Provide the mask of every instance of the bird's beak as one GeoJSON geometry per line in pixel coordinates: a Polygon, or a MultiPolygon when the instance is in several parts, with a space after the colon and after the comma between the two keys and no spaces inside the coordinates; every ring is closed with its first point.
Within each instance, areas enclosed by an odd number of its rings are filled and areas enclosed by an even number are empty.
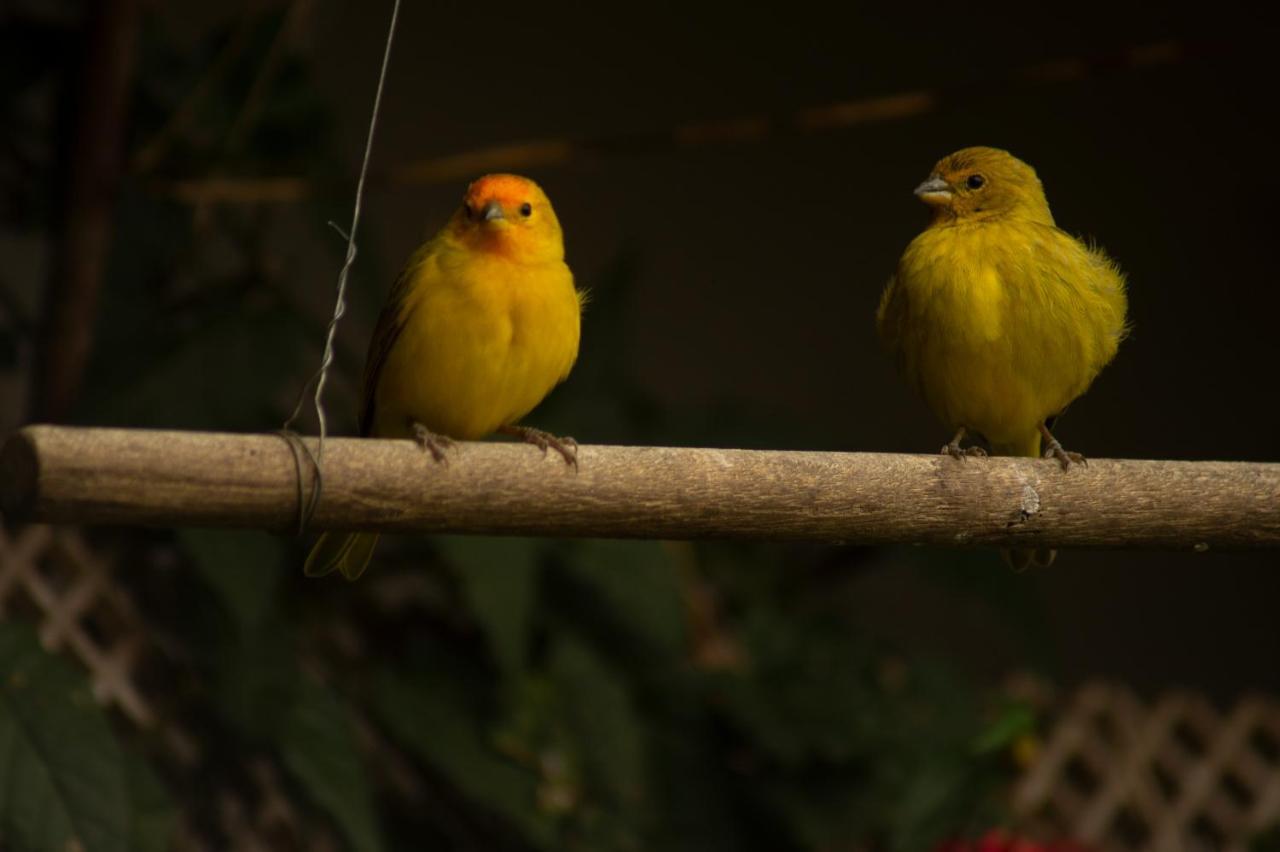
{"type": "Polygon", "coordinates": [[[500,203],[497,200],[486,203],[481,212],[480,218],[486,222],[504,219],[505,217],[503,209],[500,203]]]}
{"type": "Polygon", "coordinates": [[[927,204],[939,204],[944,203],[952,197],[953,193],[948,183],[940,177],[934,175],[914,189],[914,194],[927,204]]]}

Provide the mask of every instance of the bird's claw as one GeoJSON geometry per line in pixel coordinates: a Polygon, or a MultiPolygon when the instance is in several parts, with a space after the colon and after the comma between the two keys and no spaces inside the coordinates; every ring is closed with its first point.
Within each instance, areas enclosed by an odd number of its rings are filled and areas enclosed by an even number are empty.
{"type": "Polygon", "coordinates": [[[435,462],[439,463],[448,464],[448,459],[446,455],[446,451],[455,447],[457,443],[452,439],[444,435],[433,433],[422,424],[415,422],[412,426],[415,438],[421,449],[431,454],[435,462]]]}
{"type": "Polygon", "coordinates": [[[507,426],[502,428],[503,432],[514,436],[539,448],[545,455],[549,448],[554,449],[561,455],[565,463],[577,470],[578,466],[577,452],[579,443],[573,438],[568,436],[559,437],[539,429],[523,426],[507,426]]]}
{"type": "Polygon", "coordinates": [[[971,446],[967,448],[962,448],[957,440],[943,446],[940,452],[944,455],[948,455],[957,460],[963,461],[970,457],[985,457],[988,455],[985,449],[979,446],[971,446]]]}
{"type": "Polygon", "coordinates": [[[1064,471],[1068,470],[1071,464],[1075,464],[1087,467],[1088,463],[1087,459],[1080,453],[1066,450],[1055,440],[1049,446],[1042,456],[1046,459],[1057,459],[1064,471]]]}
{"type": "Polygon", "coordinates": [[[554,448],[562,457],[567,465],[572,466],[575,470],[579,469],[577,456],[578,444],[572,437],[561,438],[544,433],[541,440],[538,444],[545,454],[548,447],[554,448]]]}

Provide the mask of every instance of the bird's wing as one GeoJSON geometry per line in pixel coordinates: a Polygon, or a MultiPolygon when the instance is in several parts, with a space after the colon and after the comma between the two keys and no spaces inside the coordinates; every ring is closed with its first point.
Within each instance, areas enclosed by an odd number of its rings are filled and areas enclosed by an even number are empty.
{"type": "Polygon", "coordinates": [[[876,315],[876,325],[881,344],[893,357],[899,369],[903,366],[903,356],[901,341],[909,308],[896,272],[889,280],[881,296],[876,315]]]}
{"type": "Polygon", "coordinates": [[[382,368],[408,320],[408,315],[403,308],[406,297],[415,280],[422,265],[431,253],[433,246],[429,242],[413,256],[393,285],[377,321],[370,343],[363,374],[360,411],[358,423],[360,436],[368,437],[373,427],[376,404],[376,391],[382,368]]]}

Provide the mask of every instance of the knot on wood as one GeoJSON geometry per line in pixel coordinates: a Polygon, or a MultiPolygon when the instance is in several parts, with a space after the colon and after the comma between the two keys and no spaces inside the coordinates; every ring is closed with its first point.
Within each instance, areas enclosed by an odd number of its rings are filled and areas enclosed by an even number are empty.
{"type": "Polygon", "coordinates": [[[1041,503],[1037,490],[1029,483],[1024,483],[1020,503],[1017,513],[1006,525],[1006,529],[1010,529],[1030,520],[1040,511],[1041,503]]]}
{"type": "Polygon", "coordinates": [[[1025,484],[1023,489],[1020,513],[1021,520],[1026,521],[1040,511],[1040,498],[1038,493],[1031,484],[1025,484]]]}

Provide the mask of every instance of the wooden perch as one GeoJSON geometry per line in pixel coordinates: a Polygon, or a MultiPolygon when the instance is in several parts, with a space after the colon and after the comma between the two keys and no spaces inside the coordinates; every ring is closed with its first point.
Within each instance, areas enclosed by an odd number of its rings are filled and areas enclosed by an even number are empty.
{"type": "MultiPolygon", "coordinates": [[[[802,540],[856,544],[919,543],[947,546],[980,545],[1177,548],[1186,549],[1272,547],[1280,545],[1280,464],[1102,460],[1064,471],[1053,461],[1005,458],[955,460],[947,456],[644,447],[582,446],[577,473],[554,454],[516,443],[462,443],[442,465],[407,440],[330,439],[325,445],[323,495],[311,524],[314,529],[686,539],[711,538],[802,540]]],[[[0,505],[9,517],[60,523],[240,527],[290,532],[298,522],[298,465],[284,438],[274,435],[30,426],[13,435],[0,452],[0,505]]],[[[303,486],[310,488],[312,474],[303,459],[303,486]]]]}

